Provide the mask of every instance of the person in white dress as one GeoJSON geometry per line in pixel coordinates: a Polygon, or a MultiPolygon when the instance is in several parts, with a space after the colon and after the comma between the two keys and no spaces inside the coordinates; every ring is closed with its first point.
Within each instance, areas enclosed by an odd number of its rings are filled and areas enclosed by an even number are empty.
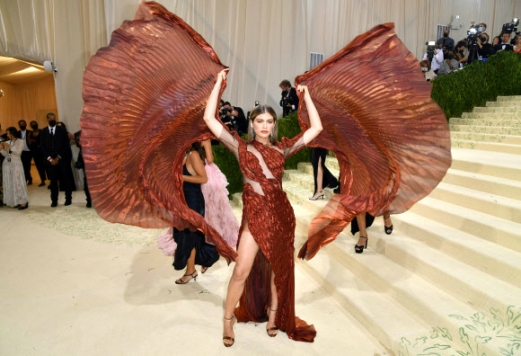
{"type": "Polygon", "coordinates": [[[0,144],[0,153],[4,156],[4,160],[2,166],[3,201],[8,207],[15,207],[21,210],[27,209],[29,205],[26,183],[21,156],[24,146],[24,142],[17,137],[17,130],[13,127],[9,127],[7,130],[8,141],[2,142],[0,144]]]}

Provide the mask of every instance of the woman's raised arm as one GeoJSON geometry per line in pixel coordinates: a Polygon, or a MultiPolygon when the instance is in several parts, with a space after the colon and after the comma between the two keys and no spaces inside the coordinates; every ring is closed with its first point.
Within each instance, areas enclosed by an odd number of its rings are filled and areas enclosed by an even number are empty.
{"type": "Polygon", "coordinates": [[[215,116],[217,108],[219,93],[221,89],[222,83],[226,78],[227,73],[229,69],[224,69],[217,75],[217,79],[213,89],[207,102],[203,118],[206,124],[215,137],[219,138],[223,129],[222,124],[217,120],[215,116]]]}
{"type": "Polygon", "coordinates": [[[304,100],[307,110],[310,123],[310,127],[304,132],[303,139],[306,145],[319,135],[323,128],[321,122],[320,117],[313,102],[308,90],[307,86],[303,85],[299,85],[297,90],[304,93],[304,100]]]}

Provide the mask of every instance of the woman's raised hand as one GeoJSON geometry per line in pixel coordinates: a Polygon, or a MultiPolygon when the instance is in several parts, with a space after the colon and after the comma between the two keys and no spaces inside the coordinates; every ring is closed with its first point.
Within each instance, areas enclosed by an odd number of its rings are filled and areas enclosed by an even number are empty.
{"type": "Polygon", "coordinates": [[[303,92],[305,95],[308,91],[308,87],[305,85],[299,85],[298,84],[297,89],[299,92],[303,92]]]}
{"type": "Polygon", "coordinates": [[[224,69],[218,73],[217,78],[217,80],[221,80],[222,81],[226,80],[227,75],[229,71],[229,68],[226,68],[224,69]]]}

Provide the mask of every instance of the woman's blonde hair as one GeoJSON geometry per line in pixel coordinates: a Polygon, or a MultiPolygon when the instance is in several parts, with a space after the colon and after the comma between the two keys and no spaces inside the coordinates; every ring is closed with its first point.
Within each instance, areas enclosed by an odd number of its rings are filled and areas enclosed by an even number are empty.
{"type": "Polygon", "coordinates": [[[274,121],[274,126],[272,131],[270,135],[270,143],[274,145],[277,143],[278,128],[277,121],[277,114],[271,106],[265,105],[257,105],[250,113],[250,118],[249,116],[250,124],[248,130],[248,143],[252,143],[255,138],[255,133],[253,127],[253,122],[258,115],[262,114],[267,113],[273,117],[274,121]]]}

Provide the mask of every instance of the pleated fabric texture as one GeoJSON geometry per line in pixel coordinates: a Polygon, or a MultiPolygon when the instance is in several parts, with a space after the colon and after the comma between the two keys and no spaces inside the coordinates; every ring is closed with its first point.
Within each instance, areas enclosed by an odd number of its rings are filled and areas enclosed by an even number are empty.
{"type": "MultiPolygon", "coordinates": [[[[271,271],[275,274],[274,282],[276,287],[278,304],[275,320],[276,326],[282,331],[286,332],[289,338],[298,341],[313,342],[317,332],[314,327],[295,315],[294,243],[296,222],[293,209],[281,185],[284,168],[284,155],[275,149],[253,140],[253,145],[260,154],[267,167],[275,178],[269,179],[265,176],[259,160],[256,155],[248,151],[246,142],[241,140],[239,136],[235,134],[235,138],[239,143],[238,151],[241,170],[245,176],[252,180],[260,183],[263,195],[256,193],[250,184],[245,184],[243,192],[243,220],[241,226],[241,233],[246,223],[259,248],[258,252],[249,275],[245,283],[244,292],[240,298],[239,305],[235,310],[235,314],[239,322],[262,322],[267,321],[267,310],[271,303],[271,271]]],[[[285,139],[277,145],[281,150],[285,147],[293,147],[300,137],[300,135],[291,139],[285,139]]]]}
{"type": "Polygon", "coordinates": [[[139,5],[134,21],[125,21],[112,35],[110,45],[99,50],[89,63],[84,72],[83,91],[84,106],[81,119],[83,153],[93,204],[101,217],[108,221],[150,228],[160,228],[173,226],[181,230],[187,228],[203,232],[208,242],[215,245],[219,253],[229,262],[236,258],[236,253],[213,228],[206,223],[203,217],[187,207],[182,190],[182,161],[187,149],[192,143],[213,137],[203,121],[204,108],[214,84],[216,74],[224,68],[214,51],[205,40],[182,20],[155,2],[144,2],[139,5]]]}
{"type": "MultiPolygon", "coordinates": [[[[321,247],[333,241],[359,212],[368,212],[373,216],[402,213],[431,192],[443,178],[451,164],[450,138],[447,120],[438,105],[430,98],[431,86],[426,82],[415,57],[396,36],[393,24],[382,24],[359,36],[334,56],[312,70],[296,78],[296,84],[308,85],[310,94],[322,119],[324,130],[309,146],[322,147],[335,152],[339,162],[341,195],[334,195],[322,211],[311,223],[307,241],[298,253],[300,258],[311,259],[321,247]]],[[[305,105],[301,102],[299,106],[299,121],[303,129],[309,127],[309,120],[305,105]]]]}

